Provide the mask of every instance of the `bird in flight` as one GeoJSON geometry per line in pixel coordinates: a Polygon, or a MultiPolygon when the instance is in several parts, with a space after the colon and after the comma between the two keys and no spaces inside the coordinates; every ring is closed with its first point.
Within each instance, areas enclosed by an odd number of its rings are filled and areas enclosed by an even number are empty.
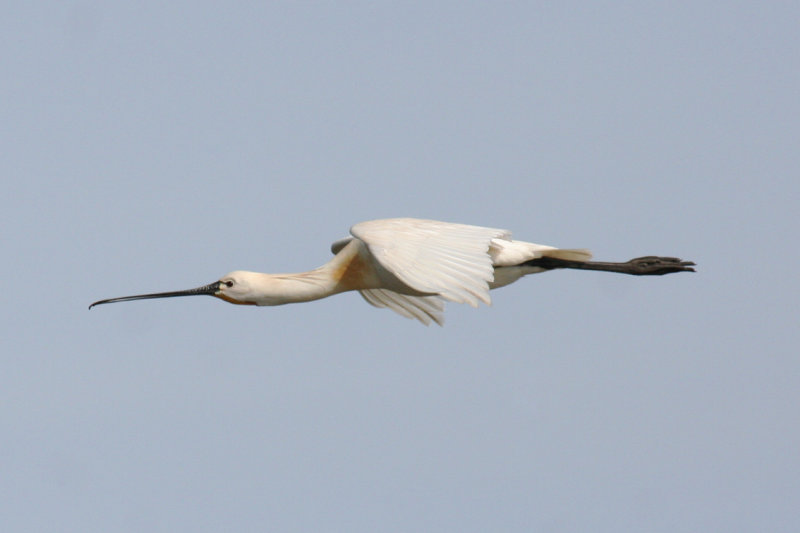
{"type": "Polygon", "coordinates": [[[397,218],[360,222],[350,229],[351,236],[334,242],[331,247],[334,257],[321,267],[307,272],[290,274],[272,274],[235,270],[210,284],[187,290],[127,296],[93,302],[88,308],[103,304],[134,300],[199,295],[210,295],[234,304],[268,306],[311,301],[348,291],[358,291],[367,302],[379,308],[388,308],[406,317],[416,319],[426,325],[433,322],[443,326],[445,301],[468,304],[476,308],[479,303],[490,304],[489,290],[509,285],[525,275],[559,269],[593,270],[636,275],[661,275],[678,272],[693,272],[695,263],[671,257],[647,256],[620,263],[591,261],[591,253],[584,249],[559,249],[555,247],[513,240],[509,231],[485,227],[410,218],[397,218]]]}

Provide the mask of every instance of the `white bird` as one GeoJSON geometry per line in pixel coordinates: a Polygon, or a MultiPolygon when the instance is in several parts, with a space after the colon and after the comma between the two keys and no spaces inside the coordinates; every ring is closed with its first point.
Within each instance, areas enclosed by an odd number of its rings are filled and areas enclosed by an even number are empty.
{"type": "Polygon", "coordinates": [[[188,290],[121,297],[97,301],[89,306],[123,301],[196,295],[211,295],[234,304],[271,306],[316,300],[343,292],[357,290],[368,303],[380,308],[388,308],[406,317],[416,319],[426,325],[432,321],[443,326],[444,301],[468,304],[476,308],[480,302],[490,305],[489,290],[507,285],[528,274],[563,268],[615,272],[636,275],[659,275],[692,270],[695,263],[669,257],[647,256],[621,263],[593,262],[589,251],[584,249],[560,249],[550,246],[512,240],[510,231],[484,227],[410,218],[394,218],[357,223],[350,230],[351,236],[332,243],[333,259],[317,269],[297,274],[270,274],[235,270],[209,285],[188,290]]]}

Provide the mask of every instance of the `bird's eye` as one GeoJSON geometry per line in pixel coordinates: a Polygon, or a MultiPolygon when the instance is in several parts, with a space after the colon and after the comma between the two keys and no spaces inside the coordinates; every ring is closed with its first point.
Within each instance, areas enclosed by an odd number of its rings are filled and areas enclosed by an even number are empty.
{"type": "Polygon", "coordinates": [[[225,285],[230,288],[231,287],[235,284],[234,283],[232,280],[228,280],[224,282],[225,285]]]}

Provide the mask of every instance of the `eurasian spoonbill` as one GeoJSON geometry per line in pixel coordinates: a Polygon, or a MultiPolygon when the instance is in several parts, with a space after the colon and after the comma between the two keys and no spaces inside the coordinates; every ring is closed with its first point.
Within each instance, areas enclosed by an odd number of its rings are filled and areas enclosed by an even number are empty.
{"type": "Polygon", "coordinates": [[[317,269],[297,274],[271,274],[243,271],[235,271],[208,285],[188,290],[128,296],[97,301],[89,306],[123,301],[197,295],[210,295],[234,304],[265,306],[311,301],[343,292],[356,290],[373,306],[390,309],[408,318],[414,318],[427,325],[432,321],[444,325],[444,301],[468,304],[476,308],[479,302],[490,304],[489,290],[507,285],[528,274],[557,269],[595,270],[635,275],[660,275],[693,270],[695,263],[670,257],[647,256],[620,263],[590,261],[591,253],[584,249],[565,249],[513,240],[508,230],[410,218],[394,218],[357,223],[350,229],[351,236],[332,243],[333,259],[317,269]]]}

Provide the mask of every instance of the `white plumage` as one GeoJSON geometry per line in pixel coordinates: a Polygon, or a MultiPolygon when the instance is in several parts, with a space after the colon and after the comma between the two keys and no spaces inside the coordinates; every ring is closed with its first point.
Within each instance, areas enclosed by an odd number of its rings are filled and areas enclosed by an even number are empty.
{"type": "Polygon", "coordinates": [[[389,219],[358,223],[351,228],[351,234],[363,242],[374,260],[408,286],[423,293],[436,294],[450,301],[478,306],[478,302],[490,303],[488,283],[494,279],[493,260],[489,253],[490,244],[494,238],[507,238],[511,234],[504,230],[418,219],[389,219]]]}
{"type": "MultiPolygon", "coordinates": [[[[360,291],[365,300],[376,307],[387,308],[409,318],[415,318],[427,325],[432,321],[443,326],[444,300],[478,306],[479,302],[489,305],[491,301],[489,290],[515,281],[527,273],[536,272],[536,267],[520,267],[501,273],[502,284],[494,284],[497,267],[513,267],[558,249],[552,247],[510,240],[511,234],[508,230],[420,219],[399,218],[364,222],[354,225],[350,231],[353,237],[364,243],[372,259],[410,288],[432,296],[413,296],[386,289],[366,289],[360,291]]],[[[567,254],[587,261],[592,255],[586,250],[561,250],[567,254]]]]}

